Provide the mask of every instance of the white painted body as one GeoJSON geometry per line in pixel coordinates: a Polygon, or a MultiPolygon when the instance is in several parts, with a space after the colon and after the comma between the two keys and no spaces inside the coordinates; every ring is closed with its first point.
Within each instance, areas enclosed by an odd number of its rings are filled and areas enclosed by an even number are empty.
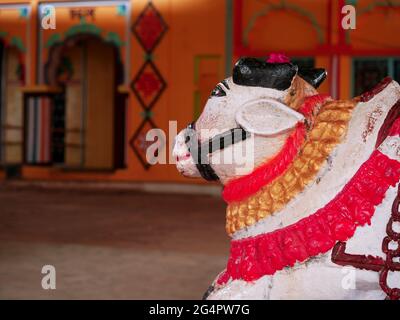
{"type": "MultiPolygon", "coordinates": [[[[271,276],[265,276],[251,283],[240,280],[231,281],[221,288],[216,288],[207,298],[211,300],[220,299],[232,299],[236,300],[245,299],[257,300],[270,299],[333,299],[337,300],[348,299],[372,299],[383,300],[386,296],[379,286],[379,276],[378,272],[355,269],[351,267],[343,267],[331,262],[331,251],[313,258],[303,263],[299,263],[292,267],[277,272],[271,276]]],[[[383,237],[386,236],[386,225],[390,216],[392,203],[397,191],[397,187],[388,189],[385,200],[377,208],[372,220],[371,226],[359,227],[353,237],[347,243],[346,253],[361,254],[371,254],[385,258],[380,249],[383,237]]],[[[389,279],[392,286],[400,286],[400,274],[396,273],[389,279]]]]}
{"type": "MultiPolygon", "coordinates": [[[[347,134],[342,143],[335,148],[327,162],[321,169],[314,181],[307,186],[304,191],[291,201],[280,211],[259,221],[254,225],[236,232],[232,239],[241,239],[273,231],[290,225],[314,213],[332,200],[374,151],[378,133],[390,109],[400,98],[400,86],[394,81],[368,102],[358,104],[354,110],[349,125],[347,134]],[[367,127],[371,124],[373,118],[373,129],[366,134],[367,127]]],[[[265,276],[251,283],[240,280],[230,281],[222,287],[216,286],[207,299],[385,299],[385,294],[379,287],[379,274],[375,272],[339,266],[331,262],[331,251],[322,255],[314,257],[305,262],[275,273],[271,276],[265,276]]],[[[386,235],[386,228],[391,212],[391,207],[397,192],[397,186],[389,189],[382,203],[377,207],[370,226],[358,227],[353,237],[347,241],[347,253],[385,257],[381,249],[382,240],[386,235]]],[[[269,141],[264,137],[255,140],[255,154],[256,166],[263,159],[268,159],[271,149],[274,154],[280,147],[286,136],[275,137],[269,141]],[[269,145],[274,146],[268,151],[263,150],[269,145]]],[[[391,158],[400,161],[399,152],[400,137],[388,137],[379,149],[391,158]]],[[[186,163],[178,163],[178,170],[191,176],[190,170],[195,171],[191,166],[190,159],[185,159],[186,163]]],[[[217,167],[217,173],[223,176],[222,182],[230,181],[232,170],[231,164],[226,170],[217,167]]],[[[400,273],[389,275],[388,284],[399,288],[400,273]]],[[[177,155],[184,153],[178,139],[175,151],[177,155]]],[[[212,114],[205,114],[203,118],[213,119],[214,124],[220,122],[220,118],[213,118],[212,114]]],[[[234,123],[227,126],[234,127],[234,123]]]]}

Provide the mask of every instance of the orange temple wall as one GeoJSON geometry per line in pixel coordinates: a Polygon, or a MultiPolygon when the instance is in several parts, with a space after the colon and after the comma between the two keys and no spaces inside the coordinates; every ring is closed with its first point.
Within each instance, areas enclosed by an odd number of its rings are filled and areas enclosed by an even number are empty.
{"type": "MultiPolygon", "coordinates": [[[[173,164],[148,165],[139,159],[146,146],[143,140],[148,129],[155,127],[162,129],[167,133],[165,148],[168,161],[170,147],[168,140],[169,121],[177,120],[177,132],[199,115],[210,92],[217,82],[227,76],[235,60],[243,55],[266,56],[271,52],[281,52],[298,61],[312,61],[315,66],[327,68],[328,78],[319,90],[336,98],[347,99],[353,97],[355,77],[353,67],[354,58],[364,59],[381,58],[391,61],[400,58],[400,44],[398,40],[400,29],[400,0],[387,7],[381,1],[365,0],[353,1],[357,10],[357,29],[348,31],[341,29],[341,8],[347,3],[343,0],[275,0],[269,1],[245,0],[184,0],[80,1],[14,1],[0,1],[0,39],[6,48],[16,48],[23,73],[12,83],[26,100],[20,102],[24,109],[24,122],[11,128],[4,122],[2,130],[12,130],[21,140],[3,141],[3,149],[7,145],[21,146],[25,158],[19,163],[11,163],[12,167],[17,166],[22,179],[43,180],[145,181],[203,183],[181,177],[173,164]],[[113,46],[116,60],[108,73],[113,73],[121,65],[121,77],[115,80],[115,89],[110,97],[124,112],[114,109],[113,117],[119,117],[110,130],[122,139],[106,142],[106,136],[96,143],[95,138],[80,145],[79,137],[96,124],[107,123],[107,109],[98,108],[104,115],[97,116],[89,101],[86,112],[97,121],[85,120],[85,129],[64,128],[66,141],[72,141],[70,147],[83,159],[84,149],[93,145],[95,154],[102,152],[99,143],[119,152],[112,165],[100,169],[86,165],[72,168],[54,163],[55,152],[51,151],[54,127],[50,122],[54,109],[54,96],[60,92],[59,83],[62,82],[72,95],[78,95],[79,88],[86,88],[85,99],[101,104],[100,92],[104,81],[109,81],[103,59],[96,62],[97,56],[106,58],[105,50],[82,60],[75,58],[70,48],[77,43],[70,40],[87,34],[100,40],[98,46],[113,46]],[[53,4],[56,11],[56,29],[41,28],[41,10],[45,4],[53,4]],[[87,64],[93,81],[78,75],[78,60],[87,64]],[[87,80],[91,85],[81,87],[87,80]],[[60,50],[62,58],[55,48],[65,48],[60,50]],[[123,124],[123,133],[117,130],[123,124]],[[65,57],[69,59],[59,67],[65,57]],[[98,65],[104,65],[104,70],[99,69],[98,65]],[[96,86],[100,78],[105,80],[96,86]],[[52,59],[60,59],[56,64],[52,59]]],[[[0,179],[6,178],[8,163],[3,163],[0,172],[0,179]]],[[[88,53],[86,44],[79,52],[88,53]]]]}

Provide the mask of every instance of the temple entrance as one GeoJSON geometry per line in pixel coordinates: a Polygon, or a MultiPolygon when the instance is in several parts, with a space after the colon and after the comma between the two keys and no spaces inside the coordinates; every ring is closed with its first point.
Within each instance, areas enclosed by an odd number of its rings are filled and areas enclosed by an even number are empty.
{"type": "Polygon", "coordinates": [[[80,36],[67,41],[63,46],[53,50],[50,62],[47,67],[48,83],[63,87],[63,94],[54,98],[51,122],[51,151],[52,163],[61,165],[67,168],[97,169],[104,170],[118,168],[124,166],[124,143],[125,121],[125,104],[118,91],[118,87],[123,82],[122,66],[118,58],[117,49],[97,38],[89,36],[80,36]]]}
{"type": "Polygon", "coordinates": [[[3,46],[5,45],[0,41],[0,163],[2,166],[11,167],[15,165],[21,164],[23,157],[23,115],[21,87],[23,83],[23,66],[20,61],[20,53],[16,48],[3,46]]]}

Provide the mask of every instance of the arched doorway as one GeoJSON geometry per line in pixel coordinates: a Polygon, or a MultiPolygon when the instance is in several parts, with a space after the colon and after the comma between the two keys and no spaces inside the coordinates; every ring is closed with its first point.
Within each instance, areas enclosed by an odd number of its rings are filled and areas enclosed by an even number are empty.
{"type": "Polygon", "coordinates": [[[79,35],[68,39],[62,44],[54,47],[50,50],[49,61],[45,69],[46,82],[51,85],[62,86],[63,94],[53,98],[51,121],[50,148],[52,163],[68,168],[75,168],[91,170],[109,170],[124,167],[125,111],[125,104],[124,97],[118,91],[118,87],[123,83],[123,69],[117,48],[99,38],[92,35],[79,35]]]}
{"type": "Polygon", "coordinates": [[[24,67],[21,58],[21,54],[19,50],[12,46],[7,46],[0,40],[0,165],[7,167],[12,167],[21,163],[23,159],[23,104],[21,88],[24,82],[24,67]]]}

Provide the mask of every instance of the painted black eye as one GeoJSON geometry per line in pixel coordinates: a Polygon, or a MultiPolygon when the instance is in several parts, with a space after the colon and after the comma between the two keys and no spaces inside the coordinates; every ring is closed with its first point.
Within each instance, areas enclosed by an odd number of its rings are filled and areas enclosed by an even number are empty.
{"type": "Polygon", "coordinates": [[[211,97],[219,97],[226,96],[226,92],[222,89],[220,85],[217,85],[213,90],[211,93],[211,97]]]}

